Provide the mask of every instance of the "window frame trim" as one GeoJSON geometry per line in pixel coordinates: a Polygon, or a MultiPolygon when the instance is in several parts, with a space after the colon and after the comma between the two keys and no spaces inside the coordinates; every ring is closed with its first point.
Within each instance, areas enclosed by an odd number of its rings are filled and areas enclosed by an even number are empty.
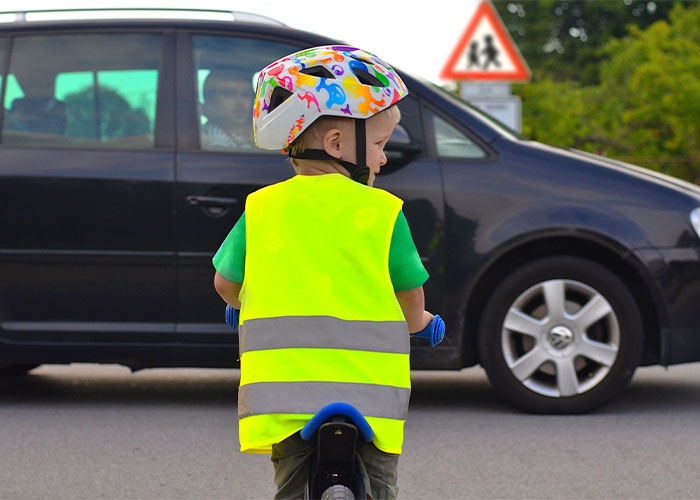
{"type": "Polygon", "coordinates": [[[1,37],[6,40],[6,45],[2,60],[3,62],[2,67],[0,67],[0,80],[1,84],[0,89],[0,147],[3,146],[2,137],[2,133],[4,125],[5,113],[4,103],[5,99],[6,88],[8,84],[9,76],[9,69],[10,59],[14,37],[10,35],[1,37]]]}
{"type": "Polygon", "coordinates": [[[177,88],[177,153],[216,155],[237,155],[262,157],[278,155],[278,152],[261,150],[256,148],[249,150],[205,150],[201,148],[199,134],[199,118],[197,113],[195,71],[193,36],[210,36],[233,37],[269,41],[277,43],[287,43],[291,45],[298,45],[300,50],[311,46],[324,44],[323,40],[308,41],[290,36],[281,36],[277,33],[253,32],[243,29],[224,29],[220,30],[203,28],[178,28],[176,38],[177,65],[179,72],[176,84],[177,88]]]}

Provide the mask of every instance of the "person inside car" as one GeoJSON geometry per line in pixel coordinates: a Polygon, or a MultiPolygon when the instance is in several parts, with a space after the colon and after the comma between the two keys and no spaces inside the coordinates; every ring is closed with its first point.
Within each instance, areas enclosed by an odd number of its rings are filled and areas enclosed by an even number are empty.
{"type": "Polygon", "coordinates": [[[250,75],[230,69],[213,69],[207,77],[203,85],[203,103],[201,109],[203,115],[206,119],[206,123],[200,126],[200,142],[203,150],[228,150],[253,149],[254,142],[250,120],[254,96],[250,75]]]}

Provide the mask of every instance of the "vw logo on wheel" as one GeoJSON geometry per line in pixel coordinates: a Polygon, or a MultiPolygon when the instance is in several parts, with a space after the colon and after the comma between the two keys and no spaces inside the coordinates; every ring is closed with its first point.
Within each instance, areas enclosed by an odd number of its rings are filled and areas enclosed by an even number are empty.
{"type": "Polygon", "coordinates": [[[570,328],[560,325],[552,328],[549,332],[547,336],[548,341],[551,346],[558,350],[562,350],[566,348],[572,344],[574,337],[574,335],[570,328]]]}

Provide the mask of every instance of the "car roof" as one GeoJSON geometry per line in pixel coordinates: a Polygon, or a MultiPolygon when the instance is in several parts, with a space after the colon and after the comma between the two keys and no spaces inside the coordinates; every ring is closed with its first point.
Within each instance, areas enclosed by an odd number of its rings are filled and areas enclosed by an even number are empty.
{"type": "Polygon", "coordinates": [[[280,23],[268,23],[253,21],[248,18],[236,21],[193,19],[165,19],[161,18],[125,19],[101,19],[80,19],[4,22],[0,22],[0,33],[20,33],[24,31],[60,31],[76,29],[94,30],[144,29],[173,29],[235,31],[255,34],[287,37],[307,43],[311,46],[317,45],[336,44],[341,42],[319,34],[293,28],[280,23]]]}
{"type": "Polygon", "coordinates": [[[44,22],[49,21],[106,20],[127,19],[131,20],[144,19],[175,20],[173,19],[236,22],[245,22],[270,25],[285,26],[283,22],[264,15],[239,11],[204,9],[152,8],[90,8],[88,9],[62,9],[40,10],[24,10],[0,12],[0,23],[44,22]]]}
{"type": "MultiPolygon", "coordinates": [[[[167,12],[178,11],[178,9],[108,9],[116,14],[135,11],[141,14],[150,14],[143,17],[125,18],[127,17],[76,19],[71,18],[63,19],[49,19],[33,20],[29,17],[10,20],[8,16],[16,16],[17,13],[0,12],[0,32],[15,32],[43,30],[99,29],[148,28],[168,29],[173,28],[204,30],[223,30],[253,32],[263,34],[285,35],[308,42],[313,45],[338,43],[338,41],[318,34],[293,28],[273,19],[258,15],[239,12],[219,11],[202,11],[180,10],[178,12],[203,12],[226,13],[233,18],[228,20],[218,19],[156,17],[149,15],[154,12],[167,12]]],[[[88,12],[103,11],[106,9],[93,9],[88,12]]],[[[34,11],[38,12],[56,12],[54,11],[34,11]]]]}

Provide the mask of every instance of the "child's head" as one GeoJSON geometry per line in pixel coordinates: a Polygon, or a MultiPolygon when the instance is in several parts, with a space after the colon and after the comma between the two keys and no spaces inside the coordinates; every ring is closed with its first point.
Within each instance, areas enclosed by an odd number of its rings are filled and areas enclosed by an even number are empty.
{"type": "MultiPolygon", "coordinates": [[[[328,158],[320,160],[304,159],[305,151],[322,151],[332,158],[357,165],[357,149],[355,133],[355,119],[330,116],[322,116],[301,133],[288,149],[288,154],[297,173],[305,173],[318,167],[318,162],[328,162],[330,169],[349,175],[348,169],[341,164],[328,158]]],[[[366,120],[365,124],[366,144],[365,163],[370,172],[366,183],[371,186],[381,167],[387,162],[383,149],[392,133],[395,126],[400,120],[400,109],[396,106],[391,106],[366,120]]]]}
{"type": "Polygon", "coordinates": [[[352,47],[327,46],[309,49],[283,58],[267,66],[260,74],[254,110],[254,122],[257,145],[264,149],[284,149],[294,160],[295,168],[303,168],[306,162],[338,162],[359,182],[367,183],[387,160],[382,152],[387,140],[400,116],[396,103],[408,94],[404,83],[391,67],[372,54],[352,47]],[[381,145],[378,152],[372,145],[381,145]],[[381,137],[370,137],[370,132],[381,137]]]}

